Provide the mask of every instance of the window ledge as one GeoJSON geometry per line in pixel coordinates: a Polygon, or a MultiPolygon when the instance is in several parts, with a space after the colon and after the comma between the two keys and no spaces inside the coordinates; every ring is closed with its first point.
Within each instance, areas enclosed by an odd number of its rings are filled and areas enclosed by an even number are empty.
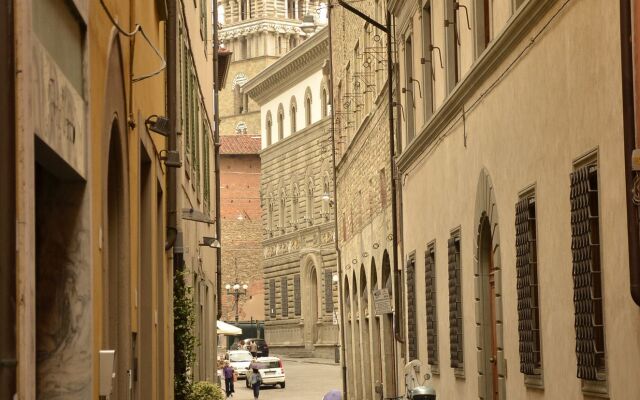
{"type": "Polygon", "coordinates": [[[530,389],[543,390],[544,390],[543,376],[541,372],[539,375],[524,375],[524,378],[525,386],[530,389]]]}
{"type": "Polygon", "coordinates": [[[465,375],[464,367],[460,368],[454,368],[454,375],[456,379],[464,379],[466,378],[465,375]]]}
{"type": "Polygon", "coordinates": [[[582,392],[587,396],[591,397],[609,399],[608,389],[607,385],[607,381],[592,381],[582,380],[582,392]]]}

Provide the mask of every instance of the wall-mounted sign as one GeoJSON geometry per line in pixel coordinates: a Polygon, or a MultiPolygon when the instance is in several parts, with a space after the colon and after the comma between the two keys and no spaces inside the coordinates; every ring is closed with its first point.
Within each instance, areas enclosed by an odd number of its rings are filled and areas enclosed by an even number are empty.
{"type": "Polygon", "coordinates": [[[388,289],[378,289],[373,292],[374,308],[375,314],[378,315],[393,313],[393,308],[390,294],[388,289]]]}

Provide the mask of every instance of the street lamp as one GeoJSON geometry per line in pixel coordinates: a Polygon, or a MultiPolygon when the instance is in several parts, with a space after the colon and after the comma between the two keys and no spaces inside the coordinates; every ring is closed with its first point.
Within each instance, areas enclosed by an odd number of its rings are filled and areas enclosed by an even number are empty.
{"type": "Polygon", "coordinates": [[[227,295],[232,295],[234,298],[235,318],[236,324],[239,320],[239,297],[247,294],[248,285],[236,282],[232,284],[226,284],[225,287],[227,295]]]}

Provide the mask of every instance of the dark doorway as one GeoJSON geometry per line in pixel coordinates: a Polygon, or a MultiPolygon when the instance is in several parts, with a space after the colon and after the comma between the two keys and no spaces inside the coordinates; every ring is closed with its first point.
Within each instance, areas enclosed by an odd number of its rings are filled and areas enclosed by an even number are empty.
{"type": "Polygon", "coordinates": [[[497,329],[496,306],[496,285],[495,274],[496,270],[493,258],[493,243],[489,219],[484,215],[481,220],[480,233],[480,270],[482,285],[481,301],[482,307],[482,317],[483,337],[482,349],[484,366],[484,370],[486,374],[485,380],[486,390],[485,388],[486,399],[499,400],[499,394],[498,376],[497,359],[497,329]]]}
{"type": "Polygon", "coordinates": [[[139,399],[155,399],[153,379],[155,375],[157,364],[155,357],[161,353],[155,353],[154,320],[155,311],[154,304],[154,281],[153,254],[152,249],[154,232],[152,228],[152,218],[155,211],[155,198],[152,186],[152,167],[151,160],[141,143],[140,160],[140,216],[139,222],[140,238],[139,259],[140,263],[138,283],[139,287],[139,302],[140,306],[139,313],[139,354],[135,356],[140,360],[138,365],[139,393],[139,399]]]}

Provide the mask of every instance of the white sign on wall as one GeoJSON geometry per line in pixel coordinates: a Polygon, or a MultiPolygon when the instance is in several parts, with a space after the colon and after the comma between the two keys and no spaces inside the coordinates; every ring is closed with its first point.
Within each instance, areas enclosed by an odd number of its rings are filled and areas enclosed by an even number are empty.
{"type": "Polygon", "coordinates": [[[378,289],[373,292],[375,314],[378,315],[393,313],[393,309],[390,294],[388,289],[378,289]]]}

